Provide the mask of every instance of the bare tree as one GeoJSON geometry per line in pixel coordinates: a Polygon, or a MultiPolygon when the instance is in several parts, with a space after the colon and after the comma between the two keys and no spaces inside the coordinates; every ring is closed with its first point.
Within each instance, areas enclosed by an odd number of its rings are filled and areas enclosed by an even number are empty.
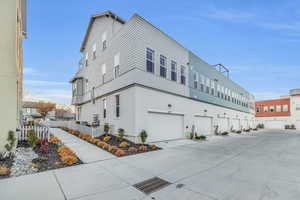
{"type": "Polygon", "coordinates": [[[39,101],[37,104],[37,111],[40,115],[41,113],[42,118],[45,119],[45,118],[49,112],[53,111],[56,107],[56,104],[48,102],[43,101],[39,101]]]}

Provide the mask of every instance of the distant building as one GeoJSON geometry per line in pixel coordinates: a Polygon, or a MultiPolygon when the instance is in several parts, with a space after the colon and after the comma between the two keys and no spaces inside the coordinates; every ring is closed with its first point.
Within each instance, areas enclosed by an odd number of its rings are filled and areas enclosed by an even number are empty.
{"type": "Polygon", "coordinates": [[[291,89],[289,96],[284,96],[278,99],[258,101],[255,102],[256,112],[256,119],[258,123],[263,123],[265,126],[265,128],[274,129],[284,129],[287,124],[289,126],[294,125],[298,129],[300,129],[300,89],[291,89]]]}
{"type": "Polygon", "coordinates": [[[80,61],[80,68],[71,81],[73,88],[73,97],[72,102],[76,109],[76,120],[92,123],[99,120],[101,124],[107,123],[112,124],[116,128],[123,128],[130,137],[137,137],[140,131],[146,130],[148,134],[148,141],[158,141],[185,138],[190,131],[195,130],[198,134],[211,135],[216,131],[221,132],[228,131],[232,129],[238,130],[244,128],[254,127],[254,96],[229,78],[229,70],[220,64],[211,65],[206,62],[137,14],[133,15],[127,22],[110,11],[91,16],[91,18],[80,50],[83,55],[80,61]]]}
{"type": "Polygon", "coordinates": [[[17,126],[21,121],[22,100],[23,80],[23,58],[22,39],[26,37],[26,0],[1,0],[0,3],[0,53],[0,89],[1,93],[0,104],[0,112],[1,110],[0,119],[0,153],[4,151],[4,146],[7,142],[7,134],[9,130],[16,131],[17,126]]]}

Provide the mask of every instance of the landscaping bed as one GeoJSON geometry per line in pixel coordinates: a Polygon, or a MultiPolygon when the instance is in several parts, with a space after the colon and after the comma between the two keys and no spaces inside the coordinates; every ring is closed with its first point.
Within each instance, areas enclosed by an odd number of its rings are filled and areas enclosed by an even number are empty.
{"type": "Polygon", "coordinates": [[[19,141],[17,145],[16,151],[8,157],[4,159],[0,160],[0,179],[11,177],[15,177],[23,175],[29,174],[55,169],[81,164],[82,162],[76,155],[76,154],[63,144],[57,137],[51,136],[50,142],[48,139],[38,139],[32,135],[28,141],[19,141]]]}
{"type": "Polygon", "coordinates": [[[138,144],[128,140],[120,136],[116,136],[111,134],[105,134],[101,136],[94,138],[87,134],[81,133],[79,131],[70,129],[66,127],[56,127],[65,131],[86,141],[98,147],[119,157],[131,155],[148,152],[153,151],[159,150],[162,148],[155,146],[157,145],[142,144],[138,144]]]}

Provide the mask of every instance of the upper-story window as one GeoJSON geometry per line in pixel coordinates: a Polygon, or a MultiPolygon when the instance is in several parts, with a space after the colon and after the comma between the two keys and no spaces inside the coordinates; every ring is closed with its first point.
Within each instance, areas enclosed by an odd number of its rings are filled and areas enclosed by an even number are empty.
{"type": "Polygon", "coordinates": [[[221,95],[220,94],[220,86],[221,85],[217,84],[217,96],[219,99],[221,95]]]}
{"type": "Polygon", "coordinates": [[[281,105],[276,105],[276,112],[281,112],[281,105]]]}
{"type": "Polygon", "coordinates": [[[115,96],[116,100],[116,116],[117,118],[120,117],[120,95],[117,95],[115,96]]]}
{"type": "Polygon", "coordinates": [[[89,83],[88,79],[85,79],[85,92],[84,90],[85,93],[89,91],[89,83]]]}
{"type": "Polygon", "coordinates": [[[211,95],[213,95],[214,97],[215,93],[215,84],[213,80],[211,80],[211,85],[210,83],[211,89],[211,95]]]}
{"type": "Polygon", "coordinates": [[[275,110],[275,108],[273,104],[271,107],[270,105],[270,112],[274,112],[275,110]]]}
{"type": "Polygon", "coordinates": [[[147,48],[146,51],[146,68],[147,72],[155,73],[154,72],[154,50],[153,50],[149,48],[147,48]]]}
{"type": "Polygon", "coordinates": [[[181,66],[180,74],[181,80],[181,84],[185,85],[186,83],[185,69],[185,67],[183,66],[181,66]]]}
{"type": "Polygon", "coordinates": [[[165,56],[161,55],[160,56],[160,76],[166,78],[167,74],[167,58],[165,56]]]}
{"type": "Polygon", "coordinates": [[[171,80],[173,81],[177,81],[177,63],[176,62],[172,60],[171,63],[171,80]]]}
{"type": "Polygon", "coordinates": [[[105,31],[102,35],[102,50],[105,50],[107,47],[107,35],[105,31]]]}
{"type": "Polygon", "coordinates": [[[96,44],[94,44],[93,46],[92,55],[94,61],[96,58],[96,44]]]}
{"type": "Polygon", "coordinates": [[[264,112],[268,112],[269,110],[268,106],[264,106],[264,112]]]}
{"type": "Polygon", "coordinates": [[[115,78],[119,77],[120,71],[120,54],[119,53],[115,55],[114,58],[114,78],[115,78]]]}
{"type": "Polygon", "coordinates": [[[196,71],[193,76],[193,85],[196,90],[198,86],[198,74],[196,71]]]}
{"type": "Polygon", "coordinates": [[[282,107],[283,112],[288,112],[288,105],[287,104],[283,105],[283,109],[282,107]]]}
{"type": "Polygon", "coordinates": [[[201,80],[200,81],[200,91],[203,92],[204,92],[204,91],[205,77],[202,75],[200,75],[201,80]]]}
{"type": "Polygon", "coordinates": [[[208,78],[206,78],[206,93],[209,94],[210,92],[210,79],[208,78]]]}
{"type": "Polygon", "coordinates": [[[256,107],[256,112],[259,113],[260,111],[260,107],[256,107]]]}

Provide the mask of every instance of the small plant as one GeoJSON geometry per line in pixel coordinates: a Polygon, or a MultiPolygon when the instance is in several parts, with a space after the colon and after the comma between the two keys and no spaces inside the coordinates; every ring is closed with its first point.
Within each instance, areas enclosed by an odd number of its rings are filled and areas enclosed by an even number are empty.
{"type": "Polygon", "coordinates": [[[141,151],[147,151],[147,146],[143,145],[142,145],[140,146],[139,146],[138,150],[141,151]]]}
{"type": "Polygon", "coordinates": [[[189,140],[190,138],[192,140],[194,137],[194,133],[192,131],[189,136],[189,140]]]}
{"type": "Polygon", "coordinates": [[[110,146],[112,145],[105,143],[102,148],[108,150],[112,147],[110,146]]]}
{"type": "Polygon", "coordinates": [[[77,121],[74,123],[79,124],[80,124],[80,121],[77,121]]]}
{"type": "Polygon", "coordinates": [[[226,132],[222,132],[221,135],[223,136],[227,136],[229,133],[225,131],[226,132]]]}
{"type": "Polygon", "coordinates": [[[110,145],[108,149],[109,152],[113,153],[119,149],[117,146],[114,146],[110,145]]]}
{"type": "Polygon", "coordinates": [[[76,156],[72,156],[66,155],[68,156],[62,156],[61,158],[61,162],[66,165],[72,165],[78,162],[78,158],[76,156]]]}
{"type": "Polygon", "coordinates": [[[119,157],[122,156],[126,155],[126,152],[123,150],[122,149],[118,149],[115,153],[115,155],[119,157]]]}
{"type": "Polygon", "coordinates": [[[259,129],[255,128],[254,127],[253,131],[257,131],[259,129]]]}
{"type": "Polygon", "coordinates": [[[142,130],[139,135],[143,144],[145,143],[148,136],[147,132],[144,130],[142,130]]]}
{"type": "Polygon", "coordinates": [[[248,129],[245,129],[245,132],[250,132],[250,131],[249,127],[248,129]]]}
{"type": "Polygon", "coordinates": [[[9,152],[11,152],[14,147],[16,143],[16,137],[14,132],[13,131],[9,131],[8,133],[8,137],[7,138],[8,144],[5,145],[6,150],[9,152]]]}
{"type": "Polygon", "coordinates": [[[104,128],[104,133],[107,135],[109,133],[110,127],[108,123],[105,123],[104,128]]]}
{"type": "Polygon", "coordinates": [[[32,159],[32,163],[38,163],[43,162],[48,160],[48,158],[44,157],[39,157],[32,159]]]}
{"type": "Polygon", "coordinates": [[[54,136],[51,136],[50,141],[52,144],[58,144],[56,143],[60,142],[58,138],[54,136]]]}
{"type": "Polygon", "coordinates": [[[34,130],[29,130],[27,136],[28,137],[27,142],[32,148],[35,148],[36,147],[36,143],[38,139],[34,130]]]}
{"type": "Polygon", "coordinates": [[[243,131],[239,130],[235,132],[238,134],[242,134],[240,133],[243,131]]]}
{"type": "Polygon", "coordinates": [[[3,165],[0,165],[0,176],[3,176],[11,174],[10,173],[10,169],[7,167],[3,165]]]}
{"type": "Polygon", "coordinates": [[[196,136],[195,139],[200,140],[206,140],[206,136],[204,135],[199,135],[201,136],[196,136]]]}
{"type": "Polygon", "coordinates": [[[155,150],[159,148],[155,145],[153,144],[149,146],[151,147],[150,148],[153,150],[155,150]]]}
{"type": "Polygon", "coordinates": [[[134,147],[130,147],[128,150],[128,152],[135,153],[139,150],[138,149],[134,147]]]}
{"type": "Polygon", "coordinates": [[[43,144],[40,148],[40,150],[43,151],[41,152],[45,154],[49,152],[49,145],[47,144],[43,144]]]}
{"type": "Polygon", "coordinates": [[[103,139],[103,141],[108,142],[111,138],[111,136],[105,136],[103,139]]]}
{"type": "Polygon", "coordinates": [[[120,143],[119,146],[121,148],[125,148],[130,146],[131,145],[127,142],[124,141],[120,143]]]}
{"type": "Polygon", "coordinates": [[[118,134],[117,139],[120,143],[122,141],[125,135],[124,132],[125,134],[125,130],[123,128],[119,128],[118,130],[118,134]]]}
{"type": "Polygon", "coordinates": [[[103,147],[106,143],[102,141],[100,141],[97,143],[97,147],[98,145],[99,147],[103,148],[103,147]]]}

